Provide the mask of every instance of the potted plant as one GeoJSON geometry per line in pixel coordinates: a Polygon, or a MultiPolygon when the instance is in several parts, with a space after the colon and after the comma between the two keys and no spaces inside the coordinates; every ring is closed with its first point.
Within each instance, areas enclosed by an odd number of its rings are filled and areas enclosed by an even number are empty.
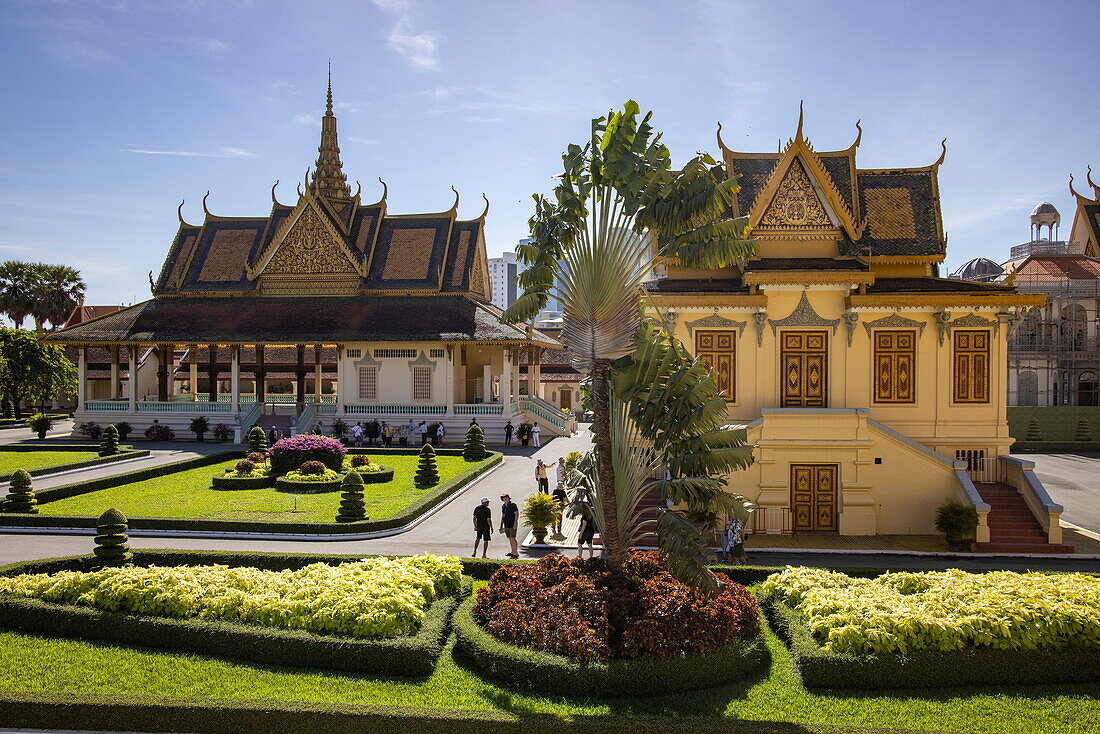
{"type": "Polygon", "coordinates": [[[531,431],[533,424],[529,422],[521,422],[517,428],[517,435],[523,447],[527,447],[531,438],[531,431]]]}
{"type": "Polygon", "coordinates": [[[530,495],[525,502],[522,512],[522,516],[525,523],[532,528],[536,544],[544,544],[548,529],[554,522],[558,507],[551,495],[540,492],[530,495]]]}
{"type": "Polygon", "coordinates": [[[103,431],[103,427],[93,422],[88,422],[79,425],[77,429],[81,434],[95,441],[98,441],[103,431]]]}
{"type": "Polygon", "coordinates": [[[209,420],[204,416],[199,416],[191,419],[189,426],[189,430],[194,433],[198,441],[200,442],[204,441],[204,435],[209,429],[209,420]]]}
{"type": "Polygon", "coordinates": [[[132,426],[127,422],[123,421],[114,425],[119,435],[120,441],[125,441],[130,433],[133,431],[132,426]]]}
{"type": "Polygon", "coordinates": [[[949,550],[956,551],[963,550],[964,542],[973,536],[978,524],[978,515],[974,508],[958,502],[950,502],[938,507],[935,523],[936,529],[944,533],[949,550]]]}
{"type": "Polygon", "coordinates": [[[47,433],[52,427],[52,420],[46,415],[42,413],[38,413],[27,419],[27,424],[30,429],[36,433],[39,439],[45,439],[47,433]]]}
{"type": "Polygon", "coordinates": [[[226,442],[231,439],[233,432],[228,426],[222,423],[218,423],[213,430],[213,434],[216,440],[222,442],[226,442]]]}

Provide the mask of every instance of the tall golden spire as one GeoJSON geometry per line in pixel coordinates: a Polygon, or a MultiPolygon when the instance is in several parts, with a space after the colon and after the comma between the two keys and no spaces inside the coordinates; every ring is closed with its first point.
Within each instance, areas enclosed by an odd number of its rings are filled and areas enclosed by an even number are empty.
{"type": "Polygon", "coordinates": [[[331,78],[331,62],[329,62],[327,99],[325,114],[322,119],[321,141],[318,150],[318,156],[310,186],[312,192],[329,198],[346,200],[350,198],[350,189],[346,182],[346,176],[343,171],[337,137],[336,119],[333,113],[331,78]]]}

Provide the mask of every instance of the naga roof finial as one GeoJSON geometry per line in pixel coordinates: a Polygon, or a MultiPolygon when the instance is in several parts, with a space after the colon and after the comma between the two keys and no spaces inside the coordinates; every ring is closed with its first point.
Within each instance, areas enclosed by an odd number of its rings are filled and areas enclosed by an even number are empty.
{"type": "Polygon", "coordinates": [[[799,117],[796,132],[796,140],[804,140],[803,132],[804,122],[804,101],[800,99],[799,112],[799,117]]]}
{"type": "Polygon", "coordinates": [[[215,216],[209,210],[207,206],[207,200],[211,192],[208,190],[204,196],[202,200],[202,204],[205,215],[209,217],[215,216]]]}
{"type": "Polygon", "coordinates": [[[858,148],[861,142],[862,135],[861,120],[857,119],[855,126],[857,130],[857,134],[856,138],[851,147],[853,149],[858,148]]]}
{"type": "Polygon", "coordinates": [[[722,123],[719,121],[717,124],[717,129],[716,133],[717,143],[723,151],[729,151],[728,147],[724,143],[721,135],[722,129],[722,123]]]}
{"type": "Polygon", "coordinates": [[[271,197],[273,204],[278,206],[282,206],[278,201],[276,197],[276,188],[279,184],[278,178],[271,188],[271,197]]]}
{"type": "Polygon", "coordinates": [[[946,137],[941,140],[941,153],[939,157],[932,166],[937,167],[941,165],[944,161],[946,156],[946,142],[947,138],[946,137]]]}
{"type": "Polygon", "coordinates": [[[1094,190],[1094,195],[1100,202],[1100,186],[1092,180],[1091,175],[1091,166],[1088,166],[1087,171],[1087,182],[1094,190]]]}
{"type": "Polygon", "coordinates": [[[353,197],[354,198],[359,198],[359,197],[361,193],[361,183],[358,181],[356,181],[357,187],[357,189],[353,197]]]}
{"type": "Polygon", "coordinates": [[[451,211],[457,212],[458,207],[460,198],[459,193],[455,187],[451,186],[452,191],[455,193],[455,200],[453,205],[450,210],[451,211]]]}
{"type": "Polygon", "coordinates": [[[187,223],[184,219],[182,215],[182,209],[185,203],[185,199],[180,201],[181,202],[177,210],[177,213],[179,221],[182,226],[192,226],[187,223]]]}
{"type": "Polygon", "coordinates": [[[381,204],[385,202],[388,196],[388,186],[384,180],[378,177],[379,182],[383,185],[383,192],[378,204],[381,204]]]}
{"type": "Polygon", "coordinates": [[[483,192],[482,196],[485,201],[485,206],[484,210],[478,219],[484,221],[489,211],[490,203],[486,195],[483,192]]]}
{"type": "Polygon", "coordinates": [[[1074,197],[1080,201],[1088,201],[1088,199],[1077,192],[1075,190],[1073,186],[1074,177],[1071,173],[1069,179],[1069,188],[1070,192],[1074,197]]]}

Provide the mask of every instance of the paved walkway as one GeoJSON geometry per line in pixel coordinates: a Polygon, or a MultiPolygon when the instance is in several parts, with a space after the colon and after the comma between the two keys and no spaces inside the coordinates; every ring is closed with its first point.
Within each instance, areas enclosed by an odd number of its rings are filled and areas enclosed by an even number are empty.
{"type": "Polygon", "coordinates": [[[1074,524],[1100,534],[1100,453],[1075,452],[1052,454],[1026,453],[1014,454],[1019,458],[1035,461],[1035,473],[1054,501],[1064,506],[1063,519],[1074,524]]]}

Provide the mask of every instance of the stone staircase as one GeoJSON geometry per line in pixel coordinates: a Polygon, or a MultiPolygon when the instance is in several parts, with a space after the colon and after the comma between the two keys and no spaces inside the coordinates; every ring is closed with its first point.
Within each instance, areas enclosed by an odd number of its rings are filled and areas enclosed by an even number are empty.
{"type": "Polygon", "coordinates": [[[290,435],[291,431],[292,416],[286,415],[265,415],[260,416],[254,424],[264,429],[265,434],[269,434],[270,428],[273,426],[277,428],[283,438],[290,435]]]}
{"type": "Polygon", "coordinates": [[[990,533],[990,543],[970,543],[973,552],[999,553],[1073,553],[1073,545],[1048,543],[1047,535],[1024,500],[1014,487],[1000,483],[975,483],[975,487],[981,497],[991,508],[988,518],[990,533]]]}

